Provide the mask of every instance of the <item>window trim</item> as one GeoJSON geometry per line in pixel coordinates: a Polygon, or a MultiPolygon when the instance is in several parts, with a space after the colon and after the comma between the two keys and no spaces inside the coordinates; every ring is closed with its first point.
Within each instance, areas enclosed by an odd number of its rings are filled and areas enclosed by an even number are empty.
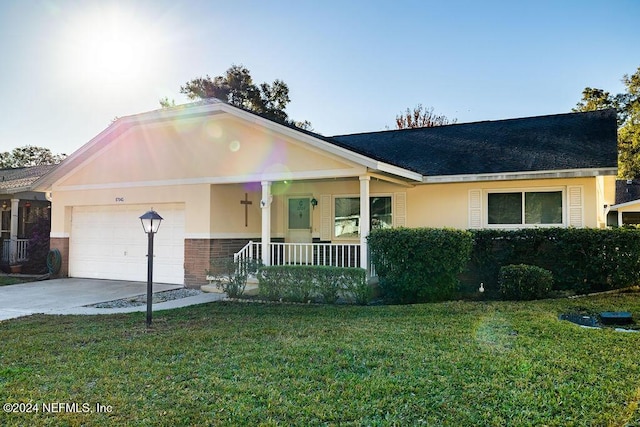
{"type": "Polygon", "coordinates": [[[511,188],[489,189],[484,190],[483,199],[485,208],[483,210],[483,223],[485,228],[498,229],[512,229],[535,228],[568,227],[567,211],[568,207],[567,196],[567,186],[562,187],[517,187],[511,188]],[[526,217],[525,193],[535,193],[539,192],[561,192],[562,210],[562,222],[549,224],[525,224],[526,217]],[[488,216],[489,208],[489,194],[495,194],[497,193],[521,193],[522,197],[522,223],[518,224],[490,224],[488,216]]]}
{"type": "MultiPolygon", "coordinates": [[[[332,240],[341,241],[355,241],[360,239],[360,233],[355,237],[337,237],[335,234],[335,221],[336,217],[335,208],[335,200],[339,198],[360,198],[360,194],[356,193],[350,193],[346,194],[331,194],[331,234],[332,240]]],[[[370,193],[369,198],[370,200],[375,197],[389,197],[391,200],[391,209],[392,221],[394,216],[395,204],[395,198],[393,193],[370,193]]]]}

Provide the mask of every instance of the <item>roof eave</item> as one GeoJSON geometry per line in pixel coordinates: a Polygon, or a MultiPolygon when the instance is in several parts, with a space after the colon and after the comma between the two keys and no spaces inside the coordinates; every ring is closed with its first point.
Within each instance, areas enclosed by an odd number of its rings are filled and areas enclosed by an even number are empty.
{"type": "Polygon", "coordinates": [[[418,182],[422,181],[424,177],[419,173],[408,170],[388,163],[381,162],[377,162],[376,168],[375,170],[386,173],[418,182]]]}
{"type": "Polygon", "coordinates": [[[640,199],[636,199],[627,202],[616,204],[609,206],[609,209],[612,210],[617,210],[617,209],[626,207],[638,204],[640,204],[640,199]]]}
{"type": "Polygon", "coordinates": [[[262,117],[227,104],[221,103],[221,109],[226,111],[233,115],[238,116],[246,120],[260,125],[306,143],[313,147],[337,156],[374,171],[385,172],[396,176],[413,180],[419,182],[422,180],[422,175],[407,169],[377,160],[332,143],[262,117]]]}
{"type": "Polygon", "coordinates": [[[436,176],[424,176],[422,182],[427,184],[434,183],[453,183],[470,182],[493,181],[523,180],[532,179],[576,178],[617,175],[617,168],[612,167],[610,168],[591,168],[558,170],[533,171],[525,172],[507,172],[497,173],[475,174],[446,175],[436,176]]]}
{"type": "Polygon", "coordinates": [[[119,118],[98,134],[66,158],[57,168],[38,179],[33,185],[34,191],[50,191],[55,182],[63,178],[74,169],[94,154],[95,147],[102,141],[111,135],[120,131],[124,132],[133,125],[144,123],[150,123],[162,121],[177,117],[196,117],[213,113],[220,110],[220,105],[224,105],[221,101],[214,102],[212,101],[201,105],[191,106],[189,110],[181,106],[174,107],[167,109],[155,110],[119,118]]]}
{"type": "Polygon", "coordinates": [[[31,188],[33,187],[29,186],[22,186],[24,187],[19,187],[7,189],[0,189],[0,194],[14,194],[27,192],[34,191],[38,191],[31,188]]]}

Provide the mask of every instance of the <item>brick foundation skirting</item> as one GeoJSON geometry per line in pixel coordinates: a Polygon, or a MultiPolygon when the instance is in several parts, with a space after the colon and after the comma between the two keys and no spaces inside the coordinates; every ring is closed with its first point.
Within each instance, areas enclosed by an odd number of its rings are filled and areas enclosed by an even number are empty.
{"type": "Polygon", "coordinates": [[[261,239],[185,239],[185,247],[184,282],[186,287],[198,287],[208,283],[206,279],[206,272],[210,267],[210,261],[214,258],[230,258],[244,247],[250,240],[257,241],[261,239]]]}
{"type": "Polygon", "coordinates": [[[57,278],[68,277],[69,267],[69,238],[50,238],[50,249],[57,249],[60,251],[62,260],[60,272],[54,276],[57,278]]]}

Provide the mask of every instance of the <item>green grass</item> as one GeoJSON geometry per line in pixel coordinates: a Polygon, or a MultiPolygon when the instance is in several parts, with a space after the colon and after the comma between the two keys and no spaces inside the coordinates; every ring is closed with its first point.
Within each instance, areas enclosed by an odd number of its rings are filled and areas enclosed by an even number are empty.
{"type": "Polygon", "coordinates": [[[4,276],[0,276],[0,286],[11,285],[23,283],[26,281],[14,277],[4,276]]]}
{"type": "Polygon", "coordinates": [[[111,405],[112,413],[66,413],[8,414],[0,412],[0,425],[308,425],[549,426],[607,426],[640,425],[640,414],[637,407],[640,396],[640,333],[622,333],[611,330],[587,330],[557,318],[561,312],[578,311],[628,310],[640,317],[640,293],[575,299],[550,300],[521,303],[491,302],[455,302],[406,306],[378,306],[372,307],[215,303],[154,314],[154,327],[146,332],[143,313],[93,317],[71,316],[35,316],[3,322],[0,327],[0,402],[57,402],[111,405]]]}

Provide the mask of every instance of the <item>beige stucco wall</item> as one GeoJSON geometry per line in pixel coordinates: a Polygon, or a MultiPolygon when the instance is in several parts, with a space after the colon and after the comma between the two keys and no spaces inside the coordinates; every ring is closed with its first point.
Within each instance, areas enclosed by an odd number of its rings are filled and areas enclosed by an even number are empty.
{"type": "MultiPolygon", "coordinates": [[[[193,238],[258,238],[261,234],[261,183],[254,182],[239,184],[210,184],[62,191],[54,192],[52,207],[52,231],[57,237],[70,232],[70,207],[84,205],[146,204],[150,208],[165,203],[185,203],[186,235],[193,238]],[[239,202],[246,198],[253,203],[247,208],[247,226],[245,226],[245,207],[239,202]]],[[[612,204],[614,180],[595,178],[552,179],[417,185],[411,188],[372,178],[369,191],[373,195],[391,195],[404,191],[407,196],[407,227],[451,227],[465,229],[469,227],[469,190],[481,189],[486,196],[486,191],[513,189],[524,190],[547,189],[562,189],[566,191],[567,186],[581,186],[583,190],[584,222],[585,227],[604,227],[604,204],[612,204]]],[[[341,196],[359,196],[360,186],[357,178],[347,179],[323,180],[287,183],[279,182],[272,183],[271,236],[281,238],[286,237],[286,205],[288,197],[314,197],[320,202],[322,195],[341,196]]],[[[312,210],[312,236],[320,238],[321,205],[312,210]]]]}
{"type": "MultiPolygon", "coordinates": [[[[584,227],[604,227],[604,204],[613,203],[613,197],[615,182],[610,180],[603,180],[599,183],[599,178],[585,178],[500,181],[420,185],[407,190],[407,227],[451,227],[465,229],[469,227],[469,190],[483,190],[483,206],[486,206],[486,192],[492,190],[508,190],[562,189],[566,192],[567,186],[581,186],[583,189],[584,227]],[[602,187],[606,182],[610,186],[606,188],[602,187]]],[[[483,219],[486,224],[486,212],[483,212],[483,219]]]]}
{"type": "Polygon", "coordinates": [[[248,183],[246,184],[210,185],[210,203],[209,230],[211,237],[220,238],[237,238],[241,237],[250,238],[261,237],[261,211],[260,207],[261,193],[261,183],[248,183]],[[247,208],[247,226],[245,226],[245,206],[239,202],[245,200],[245,193],[251,204],[247,208]]]}
{"type": "MultiPolygon", "coordinates": [[[[57,237],[69,236],[71,229],[72,207],[77,206],[106,206],[129,205],[147,205],[149,209],[154,208],[160,211],[162,203],[185,203],[185,210],[186,234],[208,233],[209,220],[208,209],[210,194],[210,185],[186,185],[179,186],[145,187],[105,189],[95,190],[55,191],[52,195],[52,236],[57,237]]],[[[145,213],[140,211],[140,215],[145,213]]]]}
{"type": "Polygon", "coordinates": [[[354,165],[326,153],[322,153],[282,134],[223,115],[218,115],[203,119],[186,119],[179,122],[179,126],[172,122],[148,124],[143,127],[139,126],[125,132],[117,139],[109,144],[97,155],[87,161],[79,168],[56,184],[58,187],[115,183],[178,181],[212,178],[254,177],[258,181],[262,175],[280,173],[285,177],[301,172],[308,173],[331,170],[341,171],[353,169],[354,165]]]}

